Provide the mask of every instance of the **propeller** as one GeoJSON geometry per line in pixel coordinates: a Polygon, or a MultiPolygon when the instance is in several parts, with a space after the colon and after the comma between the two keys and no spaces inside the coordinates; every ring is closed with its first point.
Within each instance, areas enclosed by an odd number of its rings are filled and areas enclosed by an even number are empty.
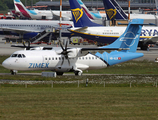
{"type": "Polygon", "coordinates": [[[24,46],[25,49],[26,47],[26,50],[30,50],[31,46],[30,48],[30,41],[28,39],[28,46],[26,46],[24,42],[22,42],[24,46]]]}
{"type": "MultiPolygon", "coordinates": [[[[67,40],[66,43],[65,48],[63,47],[60,40],[59,41],[60,47],[61,47],[63,51],[60,53],[59,54],[59,55],[63,55],[65,58],[66,59],[67,59],[70,66],[70,61],[68,55],[68,53],[72,52],[70,51],[66,51],[68,50],[67,46],[68,42],[67,40]]],[[[61,64],[62,66],[64,62],[64,58],[62,58],[62,62],[61,64]]]]}

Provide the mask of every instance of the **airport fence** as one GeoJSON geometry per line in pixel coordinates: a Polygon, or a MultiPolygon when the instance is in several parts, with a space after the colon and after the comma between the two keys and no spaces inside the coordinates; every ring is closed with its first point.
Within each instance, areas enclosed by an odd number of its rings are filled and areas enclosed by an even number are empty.
{"type": "Polygon", "coordinates": [[[147,77],[135,79],[134,76],[114,76],[112,77],[117,77],[117,79],[109,80],[111,79],[106,80],[106,79],[87,79],[78,80],[68,81],[52,81],[54,80],[48,81],[34,81],[10,80],[0,80],[0,88],[5,87],[23,87],[27,88],[32,87],[44,87],[57,88],[62,87],[66,88],[71,87],[81,88],[86,87],[131,87],[129,88],[136,87],[156,87],[157,89],[157,84],[158,80],[157,78],[149,77],[145,76],[147,77]]]}

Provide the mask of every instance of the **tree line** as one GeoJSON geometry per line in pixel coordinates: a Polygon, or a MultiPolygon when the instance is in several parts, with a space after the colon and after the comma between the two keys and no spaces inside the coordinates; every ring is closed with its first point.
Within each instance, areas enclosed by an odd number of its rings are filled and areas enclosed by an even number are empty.
{"type": "MultiPolygon", "coordinates": [[[[10,9],[15,9],[14,5],[13,0],[0,0],[0,11],[6,11],[10,9]]],[[[31,6],[32,2],[34,4],[39,1],[41,0],[19,0],[25,5],[26,3],[27,6],[31,6]]]]}

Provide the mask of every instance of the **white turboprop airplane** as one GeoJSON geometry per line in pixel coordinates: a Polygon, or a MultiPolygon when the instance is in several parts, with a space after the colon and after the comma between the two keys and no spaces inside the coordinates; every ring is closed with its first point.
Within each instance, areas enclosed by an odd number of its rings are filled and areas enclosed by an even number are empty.
{"type": "MultiPolygon", "coordinates": [[[[14,35],[19,36],[19,39],[29,40],[35,37],[39,36],[38,39],[40,39],[42,37],[49,37],[47,39],[48,41],[51,34],[51,38],[56,37],[52,32],[53,32],[53,29],[58,30],[60,28],[60,24],[59,21],[54,21],[56,20],[51,21],[37,20],[0,20],[0,34],[3,35],[14,35]],[[42,35],[40,34],[38,33],[42,33],[42,35]],[[48,33],[52,33],[50,34],[48,33]]],[[[71,34],[68,30],[67,32],[67,28],[69,28],[73,27],[73,22],[69,21],[63,21],[61,22],[62,28],[62,36],[69,37],[71,37],[71,34]]]]}
{"type": "MultiPolygon", "coordinates": [[[[73,17],[74,27],[69,29],[70,31],[76,35],[81,36],[81,37],[96,41],[100,43],[107,43],[111,44],[112,43],[120,36],[121,36],[124,31],[125,31],[126,27],[122,27],[116,26],[113,27],[109,26],[102,26],[93,22],[87,17],[85,13],[82,9],[81,7],[76,0],[68,0],[70,1],[70,5],[72,12],[73,17]]],[[[140,36],[139,47],[141,47],[142,50],[146,50],[148,48],[148,44],[150,44],[154,43],[158,41],[158,27],[148,26],[143,26],[142,31],[140,36]]]]}
{"type": "Polygon", "coordinates": [[[61,44],[61,48],[60,50],[56,50],[52,48],[46,49],[48,48],[39,47],[35,48],[31,48],[29,44],[29,47],[23,46],[27,48],[24,50],[14,52],[11,56],[2,63],[3,67],[7,68],[7,69],[11,70],[11,73],[14,74],[19,70],[49,70],[54,71],[58,74],[56,75],[61,75],[65,72],[69,72],[72,71],[77,75],[82,75],[83,71],[83,70],[90,69],[100,69],[109,66],[127,61],[138,58],[143,56],[143,53],[136,53],[138,43],[141,30],[143,23],[144,19],[135,19],[131,21],[127,27],[126,31],[113,43],[111,45],[98,48],[67,48],[67,43],[65,47],[65,49],[61,44]],[[93,50],[97,51],[101,50],[105,52],[101,53],[98,52],[94,54],[93,55],[90,51],[95,51],[93,50]],[[109,53],[108,54],[109,50],[115,50],[113,51],[109,53]],[[105,51],[107,50],[108,52],[105,51]]]}
{"type": "MultiPolygon", "coordinates": [[[[20,0],[14,0],[15,9],[17,13],[18,13],[22,16],[25,16],[26,18],[37,19],[56,19],[58,20],[60,16],[60,11],[54,10],[36,10],[38,9],[30,10],[26,9],[26,8],[22,3],[20,0]]],[[[77,0],[82,7],[85,11],[88,17],[92,20],[100,20],[103,18],[101,17],[106,17],[106,14],[103,14],[90,12],[81,0],[77,0]]],[[[72,20],[72,18],[71,11],[62,11],[62,19],[65,21],[72,20]]]]}

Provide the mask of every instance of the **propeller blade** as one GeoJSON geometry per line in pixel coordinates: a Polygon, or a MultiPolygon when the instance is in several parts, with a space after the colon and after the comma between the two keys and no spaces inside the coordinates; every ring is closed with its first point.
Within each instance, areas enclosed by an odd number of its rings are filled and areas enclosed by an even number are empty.
{"type": "Polygon", "coordinates": [[[61,66],[63,65],[64,61],[64,57],[62,57],[62,61],[61,66]]]}
{"type": "Polygon", "coordinates": [[[70,67],[70,62],[68,57],[67,61],[68,60],[69,65],[70,67]]]}
{"type": "Polygon", "coordinates": [[[22,42],[25,48],[26,48],[26,46],[24,42],[25,41],[22,42]]]}
{"type": "Polygon", "coordinates": [[[64,51],[64,49],[62,45],[60,39],[59,41],[60,45],[63,51],[64,51]]]}
{"type": "Polygon", "coordinates": [[[28,42],[28,50],[30,50],[30,39],[28,42]]]}
{"type": "Polygon", "coordinates": [[[66,51],[67,51],[67,47],[68,41],[66,41],[65,50],[66,51]]]}

